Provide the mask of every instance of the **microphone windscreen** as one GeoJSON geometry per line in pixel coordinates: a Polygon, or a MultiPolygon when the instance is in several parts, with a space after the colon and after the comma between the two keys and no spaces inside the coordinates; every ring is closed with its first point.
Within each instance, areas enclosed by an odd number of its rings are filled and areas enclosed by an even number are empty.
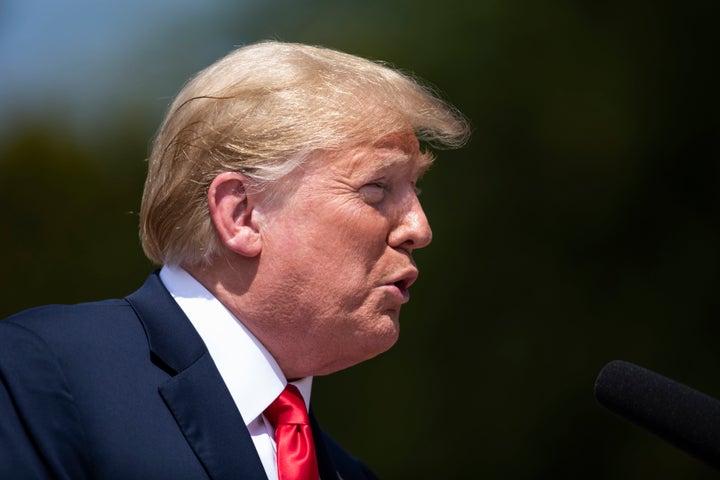
{"type": "Polygon", "coordinates": [[[658,436],[665,441],[715,468],[720,469],[720,401],[680,383],[641,367],[625,361],[616,360],[609,363],[601,370],[595,383],[595,397],[600,404],[612,412],[658,436]]]}

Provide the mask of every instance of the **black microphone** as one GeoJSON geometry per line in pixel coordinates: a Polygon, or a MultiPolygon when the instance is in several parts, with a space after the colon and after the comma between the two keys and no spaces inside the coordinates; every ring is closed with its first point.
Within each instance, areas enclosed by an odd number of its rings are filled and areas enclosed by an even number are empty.
{"type": "Polygon", "coordinates": [[[628,362],[617,360],[609,363],[601,370],[596,380],[594,390],[597,401],[604,407],[638,426],[647,430],[665,441],[715,468],[720,470],[720,401],[696,390],[646,369],[628,362]]]}

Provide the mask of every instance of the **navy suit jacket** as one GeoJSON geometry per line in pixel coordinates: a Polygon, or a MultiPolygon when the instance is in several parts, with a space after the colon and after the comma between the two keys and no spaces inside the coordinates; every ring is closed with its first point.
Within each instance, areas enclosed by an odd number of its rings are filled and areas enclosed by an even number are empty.
{"type": "MultiPolygon", "coordinates": [[[[200,336],[154,273],[139,290],[126,298],[71,306],[45,306],[22,312],[0,322],[0,479],[116,479],[120,480],[261,479],[267,478],[247,429],[200,336]]],[[[320,429],[311,412],[311,421],[322,479],[371,479],[375,476],[320,429]]]]}

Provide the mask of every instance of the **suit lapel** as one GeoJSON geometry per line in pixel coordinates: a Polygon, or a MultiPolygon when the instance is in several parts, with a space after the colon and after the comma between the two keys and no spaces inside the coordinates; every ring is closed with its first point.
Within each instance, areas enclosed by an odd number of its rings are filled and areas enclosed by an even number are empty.
{"type": "Polygon", "coordinates": [[[249,479],[266,480],[265,473],[253,443],[241,417],[207,351],[198,361],[160,387],[160,393],[171,411],[188,442],[213,479],[249,479]]]}
{"type": "Polygon", "coordinates": [[[266,480],[266,475],[244,422],[231,397],[203,342],[188,319],[164,287],[157,274],[152,274],[141,289],[126,298],[133,307],[145,328],[154,361],[171,375],[169,381],[159,387],[159,392],[189,444],[211,478],[215,480],[246,479],[266,480]]]}

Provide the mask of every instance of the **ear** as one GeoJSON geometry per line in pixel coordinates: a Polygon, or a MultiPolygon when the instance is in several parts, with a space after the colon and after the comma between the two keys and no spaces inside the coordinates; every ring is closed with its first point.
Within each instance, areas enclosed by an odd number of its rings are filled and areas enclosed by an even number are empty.
{"type": "Polygon", "coordinates": [[[255,209],[254,196],[248,194],[248,179],[240,173],[234,172],[223,172],[214,178],[210,185],[208,192],[208,204],[211,218],[221,242],[229,249],[234,252],[247,257],[255,257],[260,253],[262,246],[260,231],[258,223],[258,213],[255,209]]]}

